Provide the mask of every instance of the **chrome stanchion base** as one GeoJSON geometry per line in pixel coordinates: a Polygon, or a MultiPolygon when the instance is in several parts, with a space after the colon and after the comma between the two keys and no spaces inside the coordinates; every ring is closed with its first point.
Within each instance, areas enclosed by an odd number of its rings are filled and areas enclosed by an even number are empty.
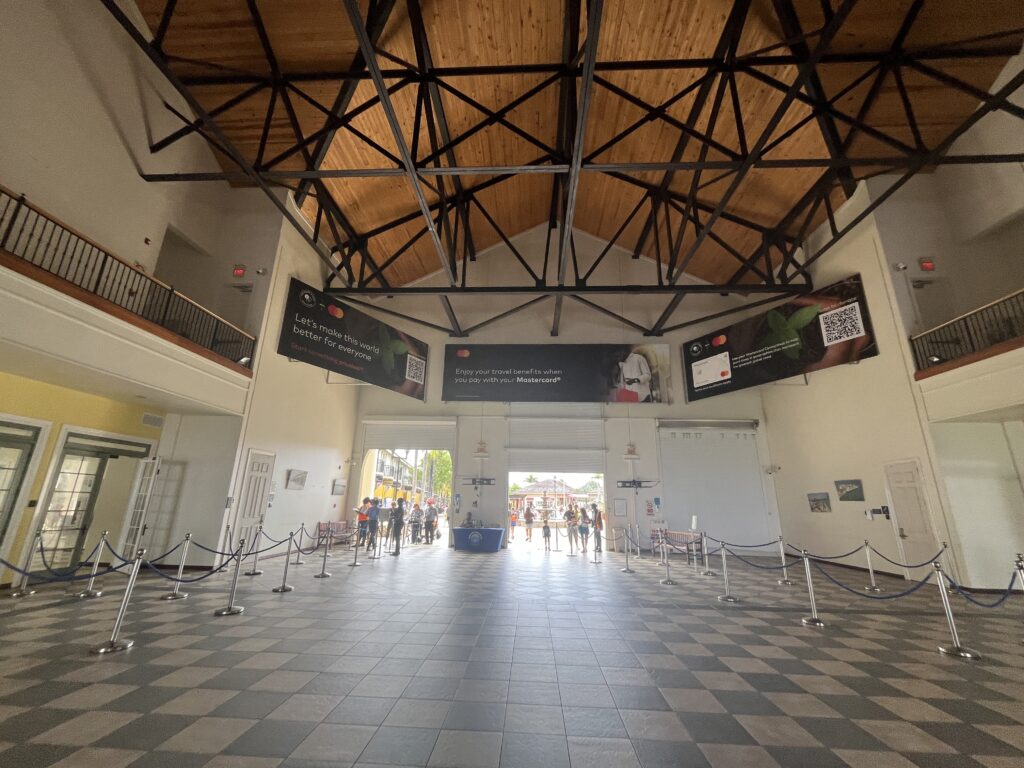
{"type": "Polygon", "coordinates": [[[103,592],[102,590],[91,589],[93,590],[83,590],[74,594],[74,597],[81,599],[92,599],[97,598],[102,596],[103,592]]]}
{"type": "Polygon", "coordinates": [[[675,585],[678,583],[677,582],[669,578],[664,579],[660,580],[660,583],[664,585],[675,585]]]}
{"type": "Polygon", "coordinates": [[[815,617],[805,617],[800,621],[806,626],[814,628],[823,628],[827,626],[825,622],[819,618],[815,617]]]}
{"type": "Polygon", "coordinates": [[[255,569],[243,573],[244,576],[256,576],[263,575],[264,571],[261,569],[255,569]]]}
{"type": "Polygon", "coordinates": [[[362,563],[355,562],[347,564],[348,567],[358,567],[362,565],[362,563]]]}
{"type": "Polygon", "coordinates": [[[863,588],[864,592],[875,593],[880,593],[884,591],[882,588],[876,585],[868,585],[863,588]]]}
{"type": "Polygon", "coordinates": [[[712,577],[717,576],[716,572],[715,572],[711,570],[706,570],[699,573],[699,575],[703,577],[712,577]]]}
{"type": "Polygon", "coordinates": [[[785,586],[789,586],[793,585],[793,581],[789,579],[778,579],[777,582],[780,585],[785,586]]]}
{"type": "Polygon", "coordinates": [[[314,575],[314,578],[321,579],[327,578],[331,578],[332,574],[328,572],[324,571],[322,572],[314,575]]]}
{"type": "Polygon", "coordinates": [[[938,649],[941,654],[967,660],[979,660],[982,658],[980,653],[974,650],[960,646],[938,646],[938,649]]]}
{"type": "Polygon", "coordinates": [[[293,566],[302,565],[306,563],[306,561],[300,559],[298,560],[292,561],[292,563],[291,563],[293,566]]]}
{"type": "Polygon", "coordinates": [[[718,601],[729,603],[736,603],[740,602],[740,599],[730,594],[725,594],[717,597],[718,601]]]}
{"type": "Polygon", "coordinates": [[[279,586],[272,589],[272,592],[277,593],[285,593],[293,591],[294,587],[291,585],[284,584],[279,586]]]}
{"type": "Polygon", "coordinates": [[[160,599],[162,600],[169,601],[183,599],[187,598],[189,595],[189,593],[180,592],[176,593],[172,592],[162,596],[160,599]]]}
{"type": "Polygon", "coordinates": [[[124,639],[113,642],[107,642],[100,646],[92,648],[89,652],[95,655],[104,655],[127,650],[134,646],[134,640],[130,639],[124,639]]]}
{"type": "Polygon", "coordinates": [[[27,597],[36,594],[36,590],[32,589],[26,589],[24,590],[18,590],[10,594],[10,598],[17,599],[27,597]]]}
{"type": "Polygon", "coordinates": [[[620,569],[621,572],[625,573],[629,573],[631,574],[636,572],[633,569],[626,567],[620,569]]]}
{"type": "Polygon", "coordinates": [[[213,611],[213,615],[220,617],[221,616],[237,615],[243,613],[245,609],[243,606],[230,606],[213,611]]]}

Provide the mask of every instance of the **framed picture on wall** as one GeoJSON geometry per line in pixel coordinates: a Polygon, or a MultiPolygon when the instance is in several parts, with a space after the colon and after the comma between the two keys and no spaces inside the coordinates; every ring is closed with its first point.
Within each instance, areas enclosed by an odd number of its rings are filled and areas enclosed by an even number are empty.
{"type": "Polygon", "coordinates": [[[837,493],[837,497],[839,501],[865,501],[863,485],[861,479],[851,479],[849,480],[838,480],[834,481],[837,493]]]}
{"type": "Polygon", "coordinates": [[[812,513],[828,513],[832,512],[829,493],[825,492],[815,492],[807,494],[809,506],[812,513]]]}
{"type": "Polygon", "coordinates": [[[287,471],[285,488],[289,490],[301,490],[305,487],[308,471],[300,470],[296,470],[292,469],[287,471]]]}
{"type": "Polygon", "coordinates": [[[627,517],[627,511],[626,500],[623,498],[615,498],[613,501],[613,513],[614,517],[627,517]]]}
{"type": "Polygon", "coordinates": [[[332,495],[337,496],[343,496],[345,493],[347,485],[347,481],[343,479],[334,479],[332,485],[332,495]]]}

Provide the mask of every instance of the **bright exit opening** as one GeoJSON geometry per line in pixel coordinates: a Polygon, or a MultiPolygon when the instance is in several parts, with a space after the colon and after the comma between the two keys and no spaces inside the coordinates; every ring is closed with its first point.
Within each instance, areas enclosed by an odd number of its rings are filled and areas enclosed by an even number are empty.
{"type": "Polygon", "coordinates": [[[603,474],[583,473],[534,472],[510,472],[508,478],[509,497],[508,504],[510,523],[509,546],[543,548],[542,530],[545,519],[551,528],[564,532],[564,514],[570,506],[591,508],[596,503],[600,512],[605,513],[604,478],[603,474]],[[514,518],[516,526],[510,525],[514,518]],[[529,521],[532,512],[532,527],[529,521]]]}

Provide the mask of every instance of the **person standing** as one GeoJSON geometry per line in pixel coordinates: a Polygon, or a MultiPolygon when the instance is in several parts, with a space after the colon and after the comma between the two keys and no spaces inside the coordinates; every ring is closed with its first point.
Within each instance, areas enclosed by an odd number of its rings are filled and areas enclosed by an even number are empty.
{"type": "Polygon", "coordinates": [[[420,543],[423,524],[424,514],[419,504],[415,502],[411,515],[411,543],[420,543]]]}
{"type": "Polygon", "coordinates": [[[582,553],[586,554],[587,552],[590,533],[590,521],[585,508],[580,508],[580,520],[578,528],[579,533],[582,544],[582,553]]]}
{"type": "Polygon", "coordinates": [[[366,549],[367,552],[371,551],[376,547],[379,525],[380,507],[380,503],[379,499],[375,498],[370,501],[370,506],[367,511],[368,521],[368,533],[366,549]]]}
{"type": "Polygon", "coordinates": [[[436,506],[432,503],[428,503],[427,509],[425,514],[424,523],[424,529],[425,543],[432,544],[434,540],[434,533],[438,518],[438,512],[436,506]]]}
{"type": "Polygon", "coordinates": [[[394,538],[395,549],[392,555],[396,556],[400,555],[402,533],[404,525],[405,507],[405,498],[399,498],[396,505],[392,510],[390,516],[390,529],[391,533],[394,538]]]}
{"type": "Polygon", "coordinates": [[[576,512],[574,508],[570,507],[564,514],[564,518],[566,526],[566,533],[568,539],[570,554],[574,554],[574,549],[579,549],[579,538],[578,533],[576,512]]]}
{"type": "Polygon", "coordinates": [[[601,514],[596,503],[591,503],[594,541],[594,548],[595,552],[602,553],[602,545],[603,523],[601,514]]]}
{"type": "Polygon", "coordinates": [[[362,504],[357,511],[357,546],[364,546],[367,537],[369,517],[367,513],[371,505],[370,497],[366,497],[362,500],[362,504]]]}
{"type": "Polygon", "coordinates": [[[544,518],[542,531],[542,535],[544,546],[545,551],[550,551],[551,529],[548,520],[544,518]]]}
{"type": "Polygon", "coordinates": [[[510,510],[510,541],[514,541],[515,531],[517,525],[518,517],[518,513],[514,510],[510,510]]]}
{"type": "Polygon", "coordinates": [[[527,542],[532,542],[532,532],[535,516],[531,505],[528,505],[524,513],[525,534],[527,542]]]}

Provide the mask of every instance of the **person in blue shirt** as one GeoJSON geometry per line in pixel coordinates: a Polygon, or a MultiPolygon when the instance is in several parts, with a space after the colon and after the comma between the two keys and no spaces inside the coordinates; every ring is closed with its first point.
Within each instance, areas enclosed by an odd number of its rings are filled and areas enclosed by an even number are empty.
{"type": "Polygon", "coordinates": [[[375,498],[371,500],[369,509],[367,510],[369,529],[369,533],[367,537],[367,541],[366,552],[372,551],[376,546],[377,535],[379,523],[380,509],[380,500],[375,498]]]}

